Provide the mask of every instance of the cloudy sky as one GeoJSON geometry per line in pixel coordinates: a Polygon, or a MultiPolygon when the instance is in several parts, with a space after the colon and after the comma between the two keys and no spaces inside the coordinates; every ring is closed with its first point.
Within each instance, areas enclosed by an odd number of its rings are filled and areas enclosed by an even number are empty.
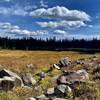
{"type": "Polygon", "coordinates": [[[0,36],[3,37],[19,38],[26,37],[30,37],[30,36],[38,38],[54,37],[54,36],[60,39],[65,38],[83,38],[90,39],[94,37],[100,38],[100,0],[0,0],[0,36]]]}

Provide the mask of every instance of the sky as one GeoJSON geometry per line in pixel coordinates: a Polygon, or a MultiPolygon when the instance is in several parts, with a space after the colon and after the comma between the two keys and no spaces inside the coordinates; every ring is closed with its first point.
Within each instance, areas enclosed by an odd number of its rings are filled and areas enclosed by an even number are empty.
{"type": "Polygon", "coordinates": [[[47,38],[51,38],[55,37],[58,39],[63,39],[67,38],[69,39],[73,38],[82,39],[80,38],[90,39],[95,38],[100,39],[100,0],[0,0],[0,37],[20,38],[26,37],[27,38],[31,36],[31,37],[36,38],[40,38],[44,39],[47,38]]]}

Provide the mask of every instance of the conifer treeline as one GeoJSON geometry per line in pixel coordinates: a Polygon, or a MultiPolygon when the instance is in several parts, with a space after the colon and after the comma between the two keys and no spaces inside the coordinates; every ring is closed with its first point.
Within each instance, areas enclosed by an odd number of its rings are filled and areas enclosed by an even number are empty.
{"type": "Polygon", "coordinates": [[[80,39],[81,40],[76,39],[70,40],[66,39],[60,40],[56,40],[55,38],[51,39],[45,39],[47,40],[39,39],[35,39],[30,37],[30,38],[17,39],[3,38],[0,37],[0,48],[3,49],[11,49],[26,50],[65,50],[73,48],[77,48],[88,49],[100,49],[100,40],[94,39],[90,40],[80,39]]]}

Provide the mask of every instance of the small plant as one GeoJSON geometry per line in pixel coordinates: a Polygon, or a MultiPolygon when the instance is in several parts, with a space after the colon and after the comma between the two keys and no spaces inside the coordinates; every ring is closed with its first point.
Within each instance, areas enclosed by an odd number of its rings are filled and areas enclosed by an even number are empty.
{"type": "Polygon", "coordinates": [[[73,93],[72,92],[68,92],[67,91],[66,96],[65,98],[69,100],[72,100],[73,96],[73,93]]]}
{"type": "Polygon", "coordinates": [[[50,77],[46,77],[46,78],[40,81],[40,85],[44,91],[46,89],[51,85],[50,79],[51,81],[50,77]]]}
{"type": "Polygon", "coordinates": [[[52,77],[57,75],[61,72],[59,70],[55,69],[54,68],[50,74],[52,77]]]}
{"type": "Polygon", "coordinates": [[[32,89],[30,89],[22,87],[17,87],[13,90],[13,94],[14,93],[20,97],[28,97],[30,95],[31,97],[32,93],[32,89]]]}
{"type": "Polygon", "coordinates": [[[7,92],[1,91],[0,94],[0,100],[21,100],[17,95],[12,92],[7,92]]]}
{"type": "Polygon", "coordinates": [[[96,100],[98,100],[98,97],[100,100],[100,85],[94,82],[88,81],[90,82],[79,84],[79,85],[75,90],[74,92],[76,93],[73,95],[80,97],[80,98],[82,97],[86,98],[85,97],[90,100],[94,100],[93,99],[94,98],[96,100]],[[91,99],[91,98],[92,98],[92,99],[91,99]]]}

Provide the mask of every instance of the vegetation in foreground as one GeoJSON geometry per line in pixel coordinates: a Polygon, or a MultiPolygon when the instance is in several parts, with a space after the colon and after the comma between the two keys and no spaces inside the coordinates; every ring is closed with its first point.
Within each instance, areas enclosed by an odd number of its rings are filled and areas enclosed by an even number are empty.
{"type": "MultiPolygon", "coordinates": [[[[7,68],[5,69],[9,69],[19,74],[20,76],[23,73],[27,73],[27,72],[32,74],[34,78],[35,77],[38,81],[38,77],[35,74],[41,71],[41,70],[44,71],[48,70],[52,64],[57,63],[58,63],[59,59],[63,57],[69,57],[74,60],[76,60],[82,58],[87,58],[95,56],[100,59],[100,54],[81,54],[78,52],[74,52],[64,51],[60,52],[42,51],[15,51],[5,50],[1,50],[0,53],[0,69],[7,68]],[[33,66],[32,68],[28,68],[27,65],[29,64],[33,64],[33,66]]],[[[36,91],[32,90],[32,91],[30,90],[18,87],[16,88],[12,91],[4,92],[5,91],[0,91],[0,100],[22,100],[26,99],[30,96],[36,96],[42,93],[42,90],[46,90],[44,89],[52,87],[57,83],[53,82],[52,83],[51,77],[47,77],[39,83],[40,86],[38,90],[36,91]]],[[[97,95],[97,99],[95,100],[99,100],[100,98],[100,83],[95,83],[97,82],[92,81],[92,78],[89,83],[88,81],[87,84],[83,85],[78,87],[76,92],[79,93],[91,93],[92,96],[91,97],[94,95],[97,95]]],[[[69,70],[78,70],[83,68],[83,66],[73,66],[73,68],[69,68],[69,70]]],[[[94,77],[93,76],[91,72],[93,71],[93,68],[91,66],[87,69],[89,70],[90,78],[94,77]]],[[[51,74],[51,76],[54,76],[59,74],[59,72],[58,70],[54,70],[51,74]]],[[[80,97],[80,100],[84,100],[84,97],[87,95],[85,94],[80,97]]],[[[92,100],[92,98],[89,98],[89,100],[92,100]]],[[[97,73],[98,75],[100,74],[98,73],[97,73]]]]}

